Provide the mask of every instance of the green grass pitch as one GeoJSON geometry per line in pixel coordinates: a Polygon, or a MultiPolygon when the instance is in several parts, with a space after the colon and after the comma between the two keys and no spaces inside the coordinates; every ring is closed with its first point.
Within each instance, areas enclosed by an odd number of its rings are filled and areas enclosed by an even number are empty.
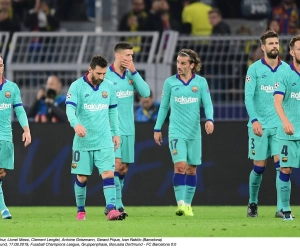
{"type": "Polygon", "coordinates": [[[275,218],[275,206],[259,206],[259,218],[247,218],[246,215],[247,206],[193,206],[195,217],[175,216],[176,206],[148,207],[126,207],[129,217],[122,221],[107,221],[103,213],[103,207],[92,207],[86,206],[86,221],[75,221],[76,207],[9,207],[11,213],[13,217],[11,220],[0,220],[0,237],[299,237],[300,233],[300,225],[298,221],[300,218],[300,206],[291,207],[296,218],[292,221],[283,222],[281,218],[275,218]]]}

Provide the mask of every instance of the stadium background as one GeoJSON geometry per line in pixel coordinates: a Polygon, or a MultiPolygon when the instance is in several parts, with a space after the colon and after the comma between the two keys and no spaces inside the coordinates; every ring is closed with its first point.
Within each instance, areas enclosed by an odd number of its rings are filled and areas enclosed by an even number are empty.
{"type": "MultiPolygon", "coordinates": [[[[54,73],[62,79],[65,92],[73,80],[82,75],[87,69],[90,57],[95,53],[102,53],[112,62],[112,48],[115,42],[138,36],[142,38],[142,50],[136,58],[136,66],[149,84],[153,91],[156,99],[160,100],[160,92],[164,79],[175,72],[174,60],[179,49],[185,47],[193,49],[199,54],[203,64],[201,75],[207,78],[211,90],[215,111],[215,131],[213,135],[203,134],[203,164],[198,167],[198,183],[193,205],[245,205],[248,201],[248,177],[253,164],[247,158],[247,116],[243,99],[245,73],[251,60],[251,53],[258,45],[258,35],[248,36],[208,37],[187,37],[172,31],[164,32],[160,40],[157,32],[120,33],[113,29],[116,20],[106,13],[116,13],[112,10],[107,12],[103,11],[103,31],[99,33],[92,30],[98,28],[89,24],[73,25],[65,24],[63,31],[49,33],[15,32],[12,41],[8,44],[9,33],[0,32],[1,48],[5,61],[5,76],[20,86],[25,109],[31,104],[35,97],[38,87],[43,86],[48,75],[54,73]],[[73,30],[76,25],[81,31],[73,30]]],[[[73,189],[74,178],[70,175],[71,148],[74,130],[67,124],[30,124],[33,141],[29,148],[24,148],[21,139],[21,129],[18,123],[14,121],[13,126],[15,149],[15,170],[8,173],[4,185],[6,203],[12,206],[56,205],[71,206],[75,204],[73,189]]],[[[155,145],[153,139],[153,124],[140,124],[136,123],[136,162],[132,165],[126,178],[123,196],[127,205],[174,205],[175,200],[171,181],[173,169],[166,138],[161,148],[155,145]]],[[[259,200],[261,205],[275,205],[276,199],[274,167],[270,159],[264,175],[259,200]]],[[[94,173],[88,184],[87,205],[104,205],[101,178],[94,173]]],[[[292,176],[292,191],[291,204],[300,205],[299,193],[300,185],[300,171],[294,170],[292,176]]],[[[280,40],[282,46],[281,57],[289,63],[288,44],[291,37],[281,35],[280,40]]],[[[260,32],[266,20],[251,21],[255,30],[260,32]]],[[[167,124],[164,125],[163,135],[167,137],[167,124]]],[[[237,20],[230,20],[233,26],[237,20]]]]}

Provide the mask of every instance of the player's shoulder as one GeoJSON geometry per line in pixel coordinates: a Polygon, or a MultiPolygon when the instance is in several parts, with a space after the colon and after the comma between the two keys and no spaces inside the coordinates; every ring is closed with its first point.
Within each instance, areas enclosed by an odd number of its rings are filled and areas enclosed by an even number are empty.
{"type": "Polygon", "coordinates": [[[260,59],[251,64],[248,68],[248,71],[250,69],[254,69],[261,68],[263,64],[264,65],[266,64],[264,64],[262,59],[260,59]]]}
{"type": "Polygon", "coordinates": [[[104,78],[103,83],[102,81],[101,85],[105,85],[109,87],[110,88],[114,88],[115,86],[113,82],[111,80],[104,78]]]}
{"type": "Polygon", "coordinates": [[[74,87],[72,88],[76,87],[77,88],[82,86],[82,85],[85,81],[84,80],[84,76],[81,77],[77,79],[71,83],[70,87],[74,87]]]}
{"type": "Polygon", "coordinates": [[[8,87],[14,89],[19,89],[19,87],[16,83],[5,78],[5,83],[7,88],[8,87]]]}
{"type": "Polygon", "coordinates": [[[169,77],[168,76],[165,80],[165,83],[170,83],[174,82],[178,80],[177,74],[173,75],[169,77]]]}
{"type": "Polygon", "coordinates": [[[280,67],[285,70],[290,70],[291,68],[289,64],[284,61],[281,60],[280,63],[280,67]]]}

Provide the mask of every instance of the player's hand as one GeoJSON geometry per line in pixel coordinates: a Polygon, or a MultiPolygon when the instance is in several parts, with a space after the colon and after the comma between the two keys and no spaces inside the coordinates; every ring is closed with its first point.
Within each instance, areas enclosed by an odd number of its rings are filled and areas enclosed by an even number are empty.
{"type": "Polygon", "coordinates": [[[24,146],[27,147],[31,142],[31,136],[30,131],[24,131],[22,137],[22,141],[24,142],[24,146]]]}
{"type": "Polygon", "coordinates": [[[283,122],[283,126],[284,130],[287,135],[293,135],[294,133],[294,128],[292,124],[287,120],[288,121],[283,122]]]}
{"type": "Polygon", "coordinates": [[[162,133],[160,132],[154,132],[154,139],[157,145],[158,144],[160,147],[162,142],[163,142],[162,137],[162,133]]]}
{"type": "Polygon", "coordinates": [[[263,133],[261,124],[257,121],[255,121],[255,123],[254,121],[252,125],[252,129],[254,133],[254,134],[260,137],[262,136],[262,132],[263,133]]]}
{"type": "Polygon", "coordinates": [[[126,68],[132,73],[136,71],[134,64],[132,59],[128,60],[130,59],[123,59],[121,62],[122,67],[126,68]]]}
{"type": "Polygon", "coordinates": [[[81,124],[77,124],[74,128],[76,134],[80,137],[84,137],[86,134],[86,130],[81,124]]]}
{"type": "Polygon", "coordinates": [[[5,169],[1,168],[0,169],[0,179],[2,179],[6,176],[6,172],[5,169]]]}
{"type": "Polygon", "coordinates": [[[120,137],[118,136],[113,136],[113,140],[112,138],[114,146],[114,150],[117,150],[119,148],[120,144],[120,137]]]}
{"type": "Polygon", "coordinates": [[[207,134],[212,134],[214,130],[214,125],[212,121],[207,121],[205,124],[205,129],[207,134]]]}

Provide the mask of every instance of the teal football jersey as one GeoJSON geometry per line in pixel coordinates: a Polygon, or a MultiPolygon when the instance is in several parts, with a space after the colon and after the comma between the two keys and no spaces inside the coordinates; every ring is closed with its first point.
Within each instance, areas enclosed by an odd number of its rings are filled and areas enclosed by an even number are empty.
{"type": "Polygon", "coordinates": [[[276,127],[279,123],[279,118],[274,107],[274,86],[278,85],[278,80],[285,71],[289,69],[289,65],[282,61],[278,60],[278,65],[274,70],[269,66],[264,59],[261,59],[249,66],[246,77],[245,82],[245,88],[244,92],[245,98],[245,103],[249,118],[248,127],[252,127],[252,123],[255,121],[259,121],[263,128],[272,128],[276,127]]]}
{"type": "MultiPolygon", "coordinates": [[[[3,84],[0,85],[0,121],[1,119],[0,126],[0,140],[3,140],[12,141],[12,128],[11,124],[12,112],[14,108],[21,106],[23,106],[22,103],[20,91],[16,83],[15,83],[3,78],[3,84]]],[[[26,121],[26,125],[28,125],[28,121],[26,121]]]]}
{"type": "Polygon", "coordinates": [[[186,83],[181,80],[177,74],[166,79],[164,83],[160,107],[154,130],[156,131],[160,131],[170,107],[170,115],[168,132],[170,137],[174,138],[193,139],[201,137],[200,116],[200,110],[201,104],[203,104],[205,113],[206,119],[213,121],[213,107],[209,89],[206,79],[198,75],[194,74],[190,80],[186,83]]]}
{"type": "Polygon", "coordinates": [[[282,104],[283,109],[285,114],[288,119],[292,124],[294,128],[294,135],[287,135],[284,131],[282,123],[280,121],[277,131],[277,136],[279,139],[292,140],[300,140],[300,74],[294,67],[291,63],[289,71],[286,72],[286,74],[278,84],[274,92],[274,95],[279,94],[284,96],[282,104]]]}
{"type": "Polygon", "coordinates": [[[118,108],[119,126],[121,135],[135,135],[134,116],[134,90],[137,90],[141,96],[146,97],[150,96],[150,89],[147,83],[143,79],[137,71],[132,74],[127,68],[122,76],[115,72],[113,65],[111,65],[108,69],[104,78],[110,80],[114,84],[116,92],[117,98],[118,108]]]}
{"type": "MultiPolygon", "coordinates": [[[[113,147],[111,128],[111,122],[108,110],[113,109],[117,110],[117,104],[116,95],[113,84],[107,80],[105,80],[95,88],[93,86],[88,80],[86,75],[72,83],[68,91],[66,101],[68,118],[72,127],[74,127],[78,124],[81,124],[86,130],[86,137],[79,137],[76,133],[73,142],[73,150],[79,150],[84,151],[97,150],[109,147],[113,147]],[[72,112],[72,107],[74,110],[74,106],[76,110],[72,112]]],[[[117,121],[117,113],[116,115],[116,123],[117,121]]]]}

